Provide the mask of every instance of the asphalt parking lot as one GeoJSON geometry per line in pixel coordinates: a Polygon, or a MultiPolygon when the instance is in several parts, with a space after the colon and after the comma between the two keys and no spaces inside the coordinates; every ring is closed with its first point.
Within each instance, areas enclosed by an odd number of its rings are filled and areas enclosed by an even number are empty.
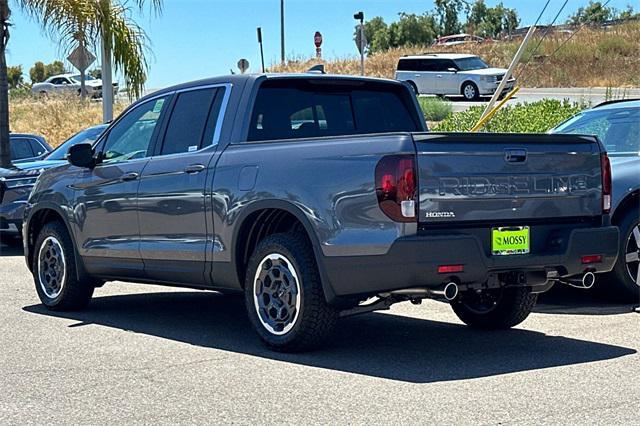
{"type": "Polygon", "coordinates": [[[545,296],[532,316],[519,328],[502,332],[476,332],[464,327],[445,304],[426,302],[420,306],[397,304],[390,312],[370,314],[343,320],[329,345],[322,351],[296,355],[272,353],[262,347],[250,328],[241,299],[202,292],[112,282],[97,291],[88,311],[76,313],[51,313],[40,305],[19,248],[0,246],[0,325],[1,329],[0,382],[0,424],[219,423],[223,421],[246,424],[370,423],[521,424],[640,424],[640,315],[632,312],[631,305],[610,305],[578,291],[556,290],[545,296]]]}

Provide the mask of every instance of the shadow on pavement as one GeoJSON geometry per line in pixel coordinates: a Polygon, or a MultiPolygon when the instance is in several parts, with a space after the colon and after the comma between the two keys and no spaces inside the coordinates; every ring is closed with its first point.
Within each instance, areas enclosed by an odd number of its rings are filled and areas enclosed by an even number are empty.
{"type": "Polygon", "coordinates": [[[611,359],[636,353],[635,349],[555,336],[548,336],[542,333],[518,329],[496,332],[480,332],[458,325],[394,315],[376,313],[342,320],[325,348],[315,352],[300,354],[283,354],[270,351],[262,346],[247,320],[242,299],[203,292],[174,292],[101,297],[94,299],[87,311],[76,313],[49,312],[43,305],[26,306],[23,310],[37,314],[66,318],[81,321],[69,327],[95,324],[150,335],[203,347],[213,348],[298,364],[370,376],[416,383],[450,381],[482,377],[611,359]]]}
{"type": "Polygon", "coordinates": [[[540,296],[533,312],[549,314],[588,315],[610,315],[623,314],[633,312],[633,307],[639,305],[612,302],[602,295],[595,291],[591,290],[576,289],[566,286],[557,285],[550,291],[540,296]]]}
{"type": "Polygon", "coordinates": [[[23,252],[22,241],[18,237],[11,235],[0,233],[0,257],[12,257],[23,256],[23,252]]]}

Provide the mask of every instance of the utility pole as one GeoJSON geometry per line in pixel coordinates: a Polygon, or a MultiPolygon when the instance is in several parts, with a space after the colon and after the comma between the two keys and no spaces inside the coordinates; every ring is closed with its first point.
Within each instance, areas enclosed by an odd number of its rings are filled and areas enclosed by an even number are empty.
{"type": "Polygon", "coordinates": [[[265,71],[264,59],[263,44],[262,35],[262,31],[261,27],[257,27],[257,37],[260,49],[261,61],[262,69],[262,73],[266,72],[265,71]]]}
{"type": "Polygon", "coordinates": [[[364,13],[361,11],[353,15],[355,19],[360,21],[359,28],[359,35],[357,38],[358,44],[358,48],[360,52],[360,69],[362,77],[365,73],[364,66],[364,53],[366,42],[365,43],[364,26],[364,13]]]}
{"type": "Polygon", "coordinates": [[[284,0],[280,0],[281,23],[281,62],[284,66],[286,60],[285,55],[285,25],[284,4],[284,0]]]}
{"type": "MultiPolygon", "coordinates": [[[[111,55],[111,46],[107,39],[104,28],[101,35],[102,43],[101,42],[102,81],[103,118],[103,122],[107,123],[113,120],[113,104],[114,100],[113,91],[112,68],[111,55]]],[[[111,10],[110,0],[100,0],[105,4],[101,7],[105,10],[111,10]]]]}
{"type": "Polygon", "coordinates": [[[0,167],[7,168],[11,168],[10,140],[9,117],[8,92],[8,87],[7,68],[5,52],[9,38],[9,19],[11,12],[8,4],[8,0],[0,0],[0,167]]]}

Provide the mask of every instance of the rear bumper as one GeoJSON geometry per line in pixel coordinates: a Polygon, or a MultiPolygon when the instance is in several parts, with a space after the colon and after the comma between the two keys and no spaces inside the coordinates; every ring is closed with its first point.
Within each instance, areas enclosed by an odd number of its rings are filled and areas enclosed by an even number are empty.
{"type": "Polygon", "coordinates": [[[480,240],[472,235],[422,236],[401,238],[397,240],[386,254],[375,256],[326,257],[321,260],[327,277],[336,296],[370,295],[393,290],[417,287],[438,287],[454,278],[462,284],[474,284],[486,282],[491,276],[500,273],[515,271],[522,272],[544,272],[550,269],[556,269],[563,278],[581,274],[588,270],[595,272],[607,272],[613,269],[617,258],[619,233],[615,226],[577,229],[571,232],[564,253],[546,255],[536,254],[505,256],[486,256],[480,240]],[[437,273],[438,265],[464,265],[464,271],[454,276],[437,273]],[[602,255],[602,263],[583,265],[581,261],[583,255],[602,255]]]}

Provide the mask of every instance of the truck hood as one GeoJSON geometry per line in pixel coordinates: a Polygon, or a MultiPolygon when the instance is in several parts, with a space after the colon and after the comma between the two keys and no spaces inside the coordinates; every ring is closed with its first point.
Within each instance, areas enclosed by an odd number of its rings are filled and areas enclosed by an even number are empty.
{"type": "Polygon", "coordinates": [[[67,163],[68,162],[63,160],[59,161],[58,160],[52,161],[42,160],[31,162],[18,164],[13,167],[15,168],[8,169],[4,168],[0,168],[0,177],[11,178],[25,176],[37,176],[45,170],[53,168],[67,163]]]}

